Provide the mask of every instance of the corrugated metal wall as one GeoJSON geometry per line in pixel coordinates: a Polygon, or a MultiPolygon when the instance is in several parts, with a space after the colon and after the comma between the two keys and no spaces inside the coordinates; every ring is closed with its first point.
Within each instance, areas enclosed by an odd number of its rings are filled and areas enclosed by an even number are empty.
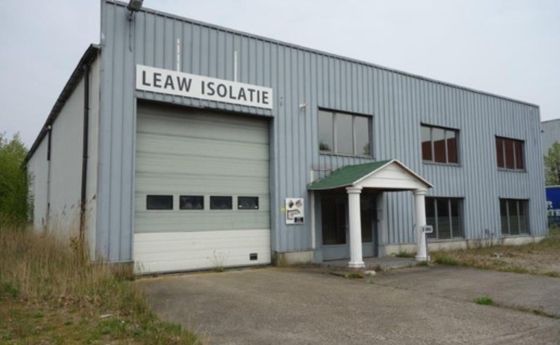
{"type": "MultiPolygon", "coordinates": [[[[127,11],[123,5],[107,2],[102,6],[102,85],[100,197],[98,247],[113,260],[130,260],[133,211],[135,107],[134,70],[136,63],[175,70],[177,38],[181,43],[181,71],[232,80],[234,76],[233,57],[236,50],[239,57],[238,81],[271,87],[274,91],[274,106],[272,112],[238,106],[139,92],[138,97],[152,100],[274,117],[271,132],[271,182],[273,251],[296,251],[309,249],[311,245],[309,214],[305,225],[285,226],[281,209],[284,197],[307,197],[306,184],[310,182],[310,170],[317,170],[316,176],[345,164],[361,163],[363,159],[319,155],[317,141],[317,108],[321,107],[373,115],[374,159],[397,158],[435,184],[431,195],[465,197],[465,225],[468,238],[480,237],[484,229],[499,231],[498,197],[531,198],[531,229],[536,236],[546,232],[543,171],[539,129],[539,111],[537,107],[460,88],[364,63],[147,10],[137,13],[132,24],[127,20],[127,11]],[[420,122],[460,128],[461,167],[438,166],[422,164],[420,157],[420,122]],[[527,173],[498,172],[496,168],[494,140],[495,134],[515,137],[526,141],[526,157],[529,168],[527,173]]],[[[390,193],[388,197],[387,211],[389,231],[388,243],[413,242],[412,197],[407,193],[390,193]]]]}
{"type": "Polygon", "coordinates": [[[543,154],[547,154],[551,146],[556,142],[560,142],[560,119],[551,120],[541,122],[542,134],[542,140],[543,154]]]}

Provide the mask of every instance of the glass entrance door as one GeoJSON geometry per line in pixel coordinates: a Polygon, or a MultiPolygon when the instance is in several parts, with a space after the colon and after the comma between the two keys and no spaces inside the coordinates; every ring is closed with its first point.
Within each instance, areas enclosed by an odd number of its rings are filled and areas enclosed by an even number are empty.
{"type": "MultiPolygon", "coordinates": [[[[344,259],[349,257],[348,210],[348,198],[346,193],[324,193],[321,197],[321,227],[323,260],[327,260],[344,259]]],[[[368,257],[374,256],[376,253],[375,247],[376,243],[375,236],[376,223],[375,210],[375,196],[362,192],[361,199],[361,220],[362,234],[363,256],[368,257]]]]}

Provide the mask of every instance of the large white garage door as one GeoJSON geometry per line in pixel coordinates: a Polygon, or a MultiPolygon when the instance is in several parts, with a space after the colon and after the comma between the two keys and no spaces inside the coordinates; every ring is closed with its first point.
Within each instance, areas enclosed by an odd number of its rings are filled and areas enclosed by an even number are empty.
{"type": "Polygon", "coordinates": [[[141,273],[205,269],[270,263],[269,179],[268,174],[269,169],[268,128],[267,121],[258,118],[142,103],[138,107],[136,155],[136,209],[134,243],[135,272],[141,273]]]}

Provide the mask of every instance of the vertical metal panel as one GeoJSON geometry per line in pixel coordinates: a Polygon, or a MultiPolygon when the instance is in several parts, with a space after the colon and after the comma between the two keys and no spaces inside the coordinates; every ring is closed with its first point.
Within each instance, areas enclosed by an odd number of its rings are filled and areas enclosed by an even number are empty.
{"type": "MultiPolygon", "coordinates": [[[[531,199],[531,230],[536,236],[546,233],[543,172],[539,128],[539,109],[533,106],[331,55],[148,10],[137,13],[134,25],[128,22],[123,4],[104,2],[102,8],[102,84],[100,134],[100,193],[98,249],[112,260],[131,260],[130,246],[134,214],[132,208],[134,168],[135,97],[196,107],[200,107],[271,117],[271,167],[272,247],[276,252],[308,250],[311,245],[309,220],[303,225],[285,226],[282,208],[285,197],[308,197],[306,187],[313,169],[317,177],[344,165],[362,163],[368,159],[319,154],[317,142],[317,108],[322,107],[371,115],[373,119],[374,159],[398,159],[431,181],[435,186],[428,195],[464,197],[466,237],[477,238],[483,235],[485,228],[498,233],[500,227],[498,197],[514,197],[531,199]],[[181,38],[181,71],[233,80],[233,54],[239,51],[238,81],[272,87],[274,91],[274,107],[272,111],[187,98],[173,97],[134,91],[134,65],[139,64],[175,69],[176,38],[181,38]],[[460,129],[461,165],[457,167],[423,164],[420,158],[420,122],[460,129]],[[498,171],[496,167],[494,135],[504,135],[525,140],[528,171],[524,173],[498,171]]],[[[414,243],[413,204],[411,193],[386,193],[387,209],[388,243],[414,243]]]]}
{"type": "Polygon", "coordinates": [[[556,142],[560,142],[560,118],[555,120],[544,121],[541,123],[542,131],[542,142],[543,154],[547,154],[550,147],[556,142]]]}

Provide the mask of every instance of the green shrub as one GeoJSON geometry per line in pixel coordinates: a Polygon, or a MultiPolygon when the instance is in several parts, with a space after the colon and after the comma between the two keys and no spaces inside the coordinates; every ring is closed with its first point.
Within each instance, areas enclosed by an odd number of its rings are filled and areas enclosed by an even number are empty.
{"type": "Polygon", "coordinates": [[[7,140],[4,134],[0,133],[0,228],[17,224],[20,225],[25,223],[28,218],[28,185],[27,174],[23,164],[27,151],[19,135],[15,135],[11,140],[7,140]]]}

